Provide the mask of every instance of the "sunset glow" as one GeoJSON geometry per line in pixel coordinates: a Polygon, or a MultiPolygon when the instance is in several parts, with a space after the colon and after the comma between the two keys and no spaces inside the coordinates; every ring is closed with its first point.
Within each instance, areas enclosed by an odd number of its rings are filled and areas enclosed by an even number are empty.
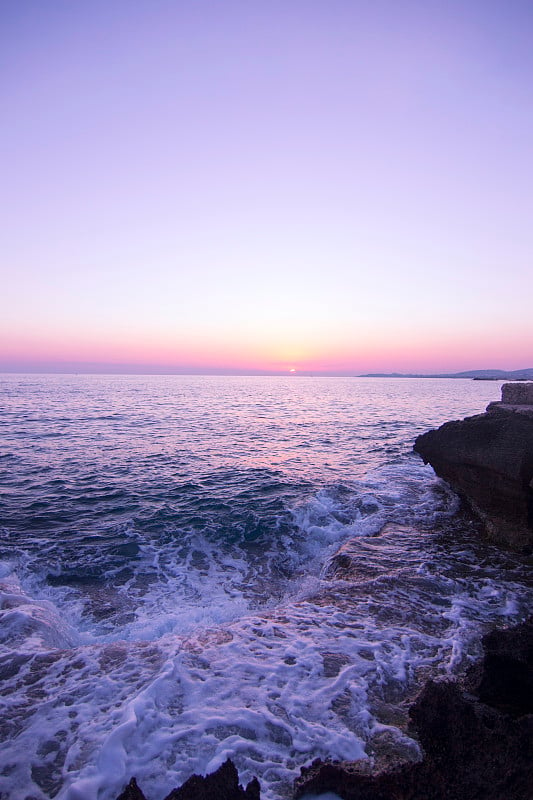
{"type": "Polygon", "coordinates": [[[533,194],[532,15],[527,5],[505,7],[498,3],[401,4],[244,2],[179,4],[98,2],[73,6],[7,3],[0,36],[4,65],[1,87],[5,119],[2,178],[4,223],[0,370],[333,372],[450,371],[491,367],[513,369],[533,366],[533,326],[531,322],[533,194]]]}

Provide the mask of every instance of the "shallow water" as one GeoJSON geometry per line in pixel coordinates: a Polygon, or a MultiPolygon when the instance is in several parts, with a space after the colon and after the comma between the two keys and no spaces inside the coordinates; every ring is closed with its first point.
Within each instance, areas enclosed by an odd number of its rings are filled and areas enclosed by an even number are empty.
{"type": "Polygon", "coordinates": [[[475,522],[459,511],[458,499],[411,450],[415,436],[448,420],[479,412],[499,395],[500,383],[437,379],[232,378],[176,376],[3,376],[0,467],[0,580],[2,591],[0,669],[2,680],[0,792],[11,798],[113,799],[133,773],[148,797],[161,797],[193,772],[209,772],[231,755],[245,780],[258,774],[266,800],[288,797],[299,767],[317,757],[359,759],[388,748],[416,758],[418,745],[405,732],[407,704],[427,676],[459,673],[479,651],[480,637],[488,626],[523,620],[532,606],[533,594],[527,570],[516,556],[501,554],[478,540],[475,522]]]}

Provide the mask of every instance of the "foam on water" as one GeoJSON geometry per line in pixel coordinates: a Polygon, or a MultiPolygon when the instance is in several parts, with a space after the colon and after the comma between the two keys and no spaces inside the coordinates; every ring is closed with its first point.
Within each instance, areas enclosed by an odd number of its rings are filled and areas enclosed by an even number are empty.
{"type": "Polygon", "coordinates": [[[266,800],[287,797],[300,766],[317,758],[357,759],[391,744],[408,757],[417,758],[418,746],[405,733],[406,705],[427,675],[453,674],[477,654],[483,622],[523,615],[532,598],[523,585],[520,565],[480,545],[464,531],[460,551],[445,539],[443,522],[454,520],[456,498],[415,459],[402,466],[374,471],[366,486],[344,485],[325,489],[291,509],[295,536],[272,541],[269,548],[231,555],[197,536],[186,552],[199,554],[179,563],[172,548],[165,555],[141,546],[137,567],[143,574],[150,563],[158,579],[141,586],[133,578],[119,588],[137,601],[132,619],[111,632],[87,612],[86,604],[72,604],[72,587],[48,587],[45,597],[30,599],[11,576],[4,577],[3,611],[9,647],[4,649],[1,662],[6,689],[3,700],[4,768],[0,788],[11,797],[112,799],[132,773],[151,796],[161,796],[192,773],[213,771],[231,755],[245,781],[258,774],[266,800]],[[334,570],[337,556],[348,556],[361,572],[347,580],[334,570]],[[277,585],[273,598],[263,598],[265,584],[277,585]],[[72,628],[75,607],[79,612],[77,632],[72,628]]]}
{"type": "MultiPolygon", "coordinates": [[[[74,435],[59,437],[58,465],[51,466],[48,438],[33,453],[13,435],[12,450],[24,466],[19,475],[4,474],[13,497],[4,504],[0,570],[1,607],[0,792],[12,800],[113,800],[133,774],[149,797],[161,797],[192,774],[213,771],[230,755],[245,782],[257,774],[265,800],[288,798],[300,767],[316,758],[356,759],[391,750],[408,758],[419,758],[419,748],[406,732],[407,706],[427,677],[458,674],[479,652],[480,638],[487,626],[520,620],[532,607],[531,577],[517,557],[500,553],[479,541],[474,521],[459,513],[458,498],[404,445],[406,412],[398,397],[394,420],[389,396],[376,420],[375,406],[364,406],[357,422],[346,396],[353,384],[329,384],[328,413],[323,414],[312,393],[300,395],[301,419],[264,384],[256,392],[244,381],[241,400],[228,399],[228,383],[209,396],[215,410],[198,409],[200,383],[177,383],[185,397],[193,439],[175,437],[172,446],[178,466],[155,449],[162,419],[151,417],[138,383],[126,383],[135,403],[125,412],[120,383],[111,413],[95,413],[95,403],[111,399],[99,384],[88,384],[94,396],[70,387],[83,406],[75,412],[52,392],[47,413],[26,410],[27,418],[60,432],[75,420],[74,435]],[[109,440],[104,455],[96,455],[98,433],[109,440]],[[151,445],[141,442],[133,418],[151,445]]],[[[163,394],[159,397],[165,425],[178,425],[163,394]]],[[[46,395],[39,384],[38,404],[44,407],[46,395]]]]}

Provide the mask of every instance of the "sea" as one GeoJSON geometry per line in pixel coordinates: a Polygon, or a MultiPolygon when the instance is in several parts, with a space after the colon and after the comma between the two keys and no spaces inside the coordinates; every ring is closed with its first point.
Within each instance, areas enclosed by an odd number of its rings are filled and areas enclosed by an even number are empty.
{"type": "Polygon", "coordinates": [[[479,413],[500,396],[500,383],[455,379],[94,375],[0,375],[0,798],[12,800],[114,800],[133,775],[149,800],[159,800],[194,773],[206,775],[231,756],[244,783],[257,775],[264,800],[289,799],[300,768],[316,759],[420,758],[420,750],[408,720],[408,707],[426,680],[460,676],[479,655],[484,632],[523,620],[533,609],[531,570],[519,555],[500,551],[481,538],[478,522],[443,481],[412,450],[416,436],[447,421],[479,413]]]}

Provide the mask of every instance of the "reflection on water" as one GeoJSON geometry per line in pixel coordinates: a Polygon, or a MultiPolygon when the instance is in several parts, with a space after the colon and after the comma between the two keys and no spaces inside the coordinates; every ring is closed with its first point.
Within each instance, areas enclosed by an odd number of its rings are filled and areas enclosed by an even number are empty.
{"type": "Polygon", "coordinates": [[[458,380],[49,376],[3,376],[1,484],[0,580],[1,586],[0,670],[5,688],[0,703],[0,792],[11,798],[113,799],[134,773],[148,796],[162,796],[192,773],[212,770],[231,754],[245,781],[258,774],[266,800],[287,797],[300,766],[315,758],[355,759],[386,751],[417,758],[418,749],[405,730],[407,704],[428,675],[456,674],[476,656],[484,628],[524,618],[532,604],[530,575],[517,557],[499,553],[480,541],[474,520],[461,512],[458,500],[411,451],[415,435],[444,421],[482,411],[499,393],[499,384],[458,380]]]}

